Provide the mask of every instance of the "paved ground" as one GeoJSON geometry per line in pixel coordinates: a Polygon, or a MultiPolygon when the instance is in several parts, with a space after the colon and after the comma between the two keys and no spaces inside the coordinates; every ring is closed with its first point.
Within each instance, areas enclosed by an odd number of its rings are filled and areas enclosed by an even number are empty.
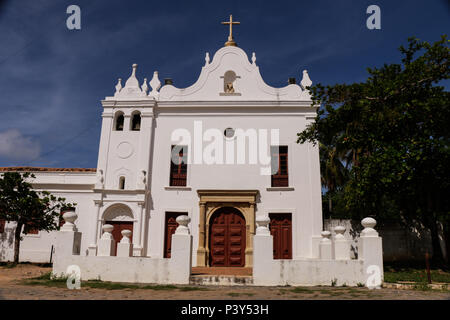
{"type": "Polygon", "coordinates": [[[0,267],[0,299],[90,299],[98,299],[102,300],[109,299],[187,299],[191,300],[200,299],[243,299],[342,299],[399,299],[403,300],[424,299],[438,299],[450,300],[450,292],[436,291],[404,290],[390,289],[370,290],[365,288],[333,287],[310,287],[306,288],[278,287],[206,287],[207,291],[196,291],[189,287],[193,291],[183,291],[179,289],[154,290],[148,289],[129,289],[111,290],[83,287],[79,290],[71,290],[64,288],[56,288],[44,286],[32,286],[21,283],[24,279],[35,277],[48,272],[52,269],[23,264],[13,268],[0,267]]]}

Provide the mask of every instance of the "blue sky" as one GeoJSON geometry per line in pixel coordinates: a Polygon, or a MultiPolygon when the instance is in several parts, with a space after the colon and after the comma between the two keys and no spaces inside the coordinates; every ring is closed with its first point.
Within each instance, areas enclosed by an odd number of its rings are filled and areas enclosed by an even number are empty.
{"type": "Polygon", "coordinates": [[[363,81],[367,76],[366,68],[400,61],[398,49],[411,35],[433,43],[450,30],[450,4],[445,0],[413,1],[316,0],[312,1],[240,1],[234,0],[220,1],[78,0],[24,0],[0,1],[0,166],[96,167],[101,123],[101,98],[113,95],[117,78],[128,79],[133,62],[139,64],[137,76],[141,82],[144,77],[151,79],[154,70],[159,71],[160,78],[173,78],[176,87],[186,87],[195,82],[204,63],[205,52],[210,52],[211,58],[227,39],[228,29],[219,23],[231,15],[242,24],[234,28],[235,41],[250,55],[255,52],[262,76],[268,84],[276,87],[285,86],[289,77],[301,78],[302,69],[307,69],[313,83],[331,84],[363,81]],[[81,31],[68,30],[66,26],[66,9],[71,3],[81,7],[81,31]],[[366,25],[366,7],[376,3],[381,9],[381,30],[367,30],[366,25]]]}

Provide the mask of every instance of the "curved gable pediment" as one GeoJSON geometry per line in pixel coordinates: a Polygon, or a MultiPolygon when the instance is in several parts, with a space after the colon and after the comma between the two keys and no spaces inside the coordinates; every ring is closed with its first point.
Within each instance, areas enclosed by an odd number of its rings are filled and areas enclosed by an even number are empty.
{"type": "Polygon", "coordinates": [[[197,81],[192,85],[186,88],[177,88],[172,85],[166,85],[161,88],[159,94],[159,101],[282,101],[310,101],[310,96],[308,91],[302,89],[298,84],[291,84],[285,87],[279,88],[275,88],[266,84],[262,78],[257,65],[255,56],[253,53],[252,62],[250,62],[246,53],[241,48],[230,46],[219,49],[215,54],[210,64],[209,59],[209,55],[206,56],[206,62],[197,81]]]}

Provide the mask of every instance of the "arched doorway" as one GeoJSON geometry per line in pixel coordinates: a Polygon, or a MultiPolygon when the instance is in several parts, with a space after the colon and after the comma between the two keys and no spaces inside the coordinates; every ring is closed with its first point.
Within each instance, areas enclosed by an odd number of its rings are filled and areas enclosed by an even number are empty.
{"type": "Polygon", "coordinates": [[[131,242],[133,241],[133,227],[134,223],[133,215],[131,210],[128,206],[121,204],[117,204],[108,208],[105,212],[103,216],[103,224],[110,224],[114,226],[112,233],[113,237],[115,241],[115,246],[114,255],[116,255],[117,249],[117,245],[122,238],[121,232],[124,230],[128,230],[132,231],[130,238],[131,242]]]}
{"type": "Polygon", "coordinates": [[[245,267],[246,233],[246,225],[245,220],[242,214],[238,209],[231,207],[223,207],[216,210],[212,215],[210,219],[210,228],[209,232],[210,236],[209,247],[209,265],[212,267],[245,267]]]}

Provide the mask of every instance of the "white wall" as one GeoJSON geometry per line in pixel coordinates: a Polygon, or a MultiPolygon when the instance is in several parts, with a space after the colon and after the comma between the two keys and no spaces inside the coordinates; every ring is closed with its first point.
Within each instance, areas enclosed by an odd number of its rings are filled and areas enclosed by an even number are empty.
{"type": "MultiPolygon", "coordinates": [[[[94,208],[94,194],[92,190],[95,179],[95,173],[91,172],[76,173],[70,172],[63,173],[59,172],[34,172],[36,177],[33,184],[37,191],[44,190],[48,191],[57,197],[61,197],[66,198],[66,202],[76,203],[76,212],[78,215],[77,226],[85,235],[81,245],[81,254],[86,252],[88,244],[88,238],[92,229],[94,208]]],[[[20,261],[43,262],[43,263],[50,262],[51,249],[55,242],[55,232],[39,231],[38,234],[23,235],[23,239],[20,246],[20,253],[19,257],[20,261]]],[[[12,261],[14,256],[14,237],[15,223],[11,222],[6,224],[5,233],[0,234],[0,261],[12,261]]]]}
{"type": "MultiPolygon", "coordinates": [[[[294,110],[288,115],[280,115],[275,112],[257,116],[242,108],[238,115],[230,116],[222,115],[218,116],[195,112],[190,116],[178,116],[165,114],[163,109],[156,120],[155,142],[154,149],[157,156],[153,158],[151,190],[153,205],[150,222],[150,235],[148,242],[150,256],[162,257],[164,234],[159,231],[164,229],[165,211],[186,211],[192,217],[191,228],[194,238],[194,248],[198,248],[199,200],[196,190],[205,189],[259,190],[260,198],[256,205],[256,215],[263,215],[273,212],[291,212],[293,219],[293,257],[311,257],[311,236],[320,234],[322,229],[321,220],[319,168],[310,164],[318,157],[317,148],[304,144],[296,144],[296,134],[306,126],[305,114],[294,110]],[[169,188],[171,145],[177,144],[171,140],[172,131],[183,127],[189,131],[194,140],[194,121],[202,121],[203,131],[212,128],[218,128],[222,133],[225,128],[257,129],[279,130],[280,144],[288,146],[289,158],[289,191],[271,190],[271,176],[260,174],[261,164],[216,164],[206,165],[192,164],[188,165],[187,188],[169,188]]],[[[188,150],[194,162],[194,142],[188,150]]],[[[270,139],[266,143],[268,155],[270,155],[270,139]]],[[[196,261],[196,250],[194,250],[194,261],[196,261]]],[[[204,146],[210,143],[204,142],[204,146]]]]}

